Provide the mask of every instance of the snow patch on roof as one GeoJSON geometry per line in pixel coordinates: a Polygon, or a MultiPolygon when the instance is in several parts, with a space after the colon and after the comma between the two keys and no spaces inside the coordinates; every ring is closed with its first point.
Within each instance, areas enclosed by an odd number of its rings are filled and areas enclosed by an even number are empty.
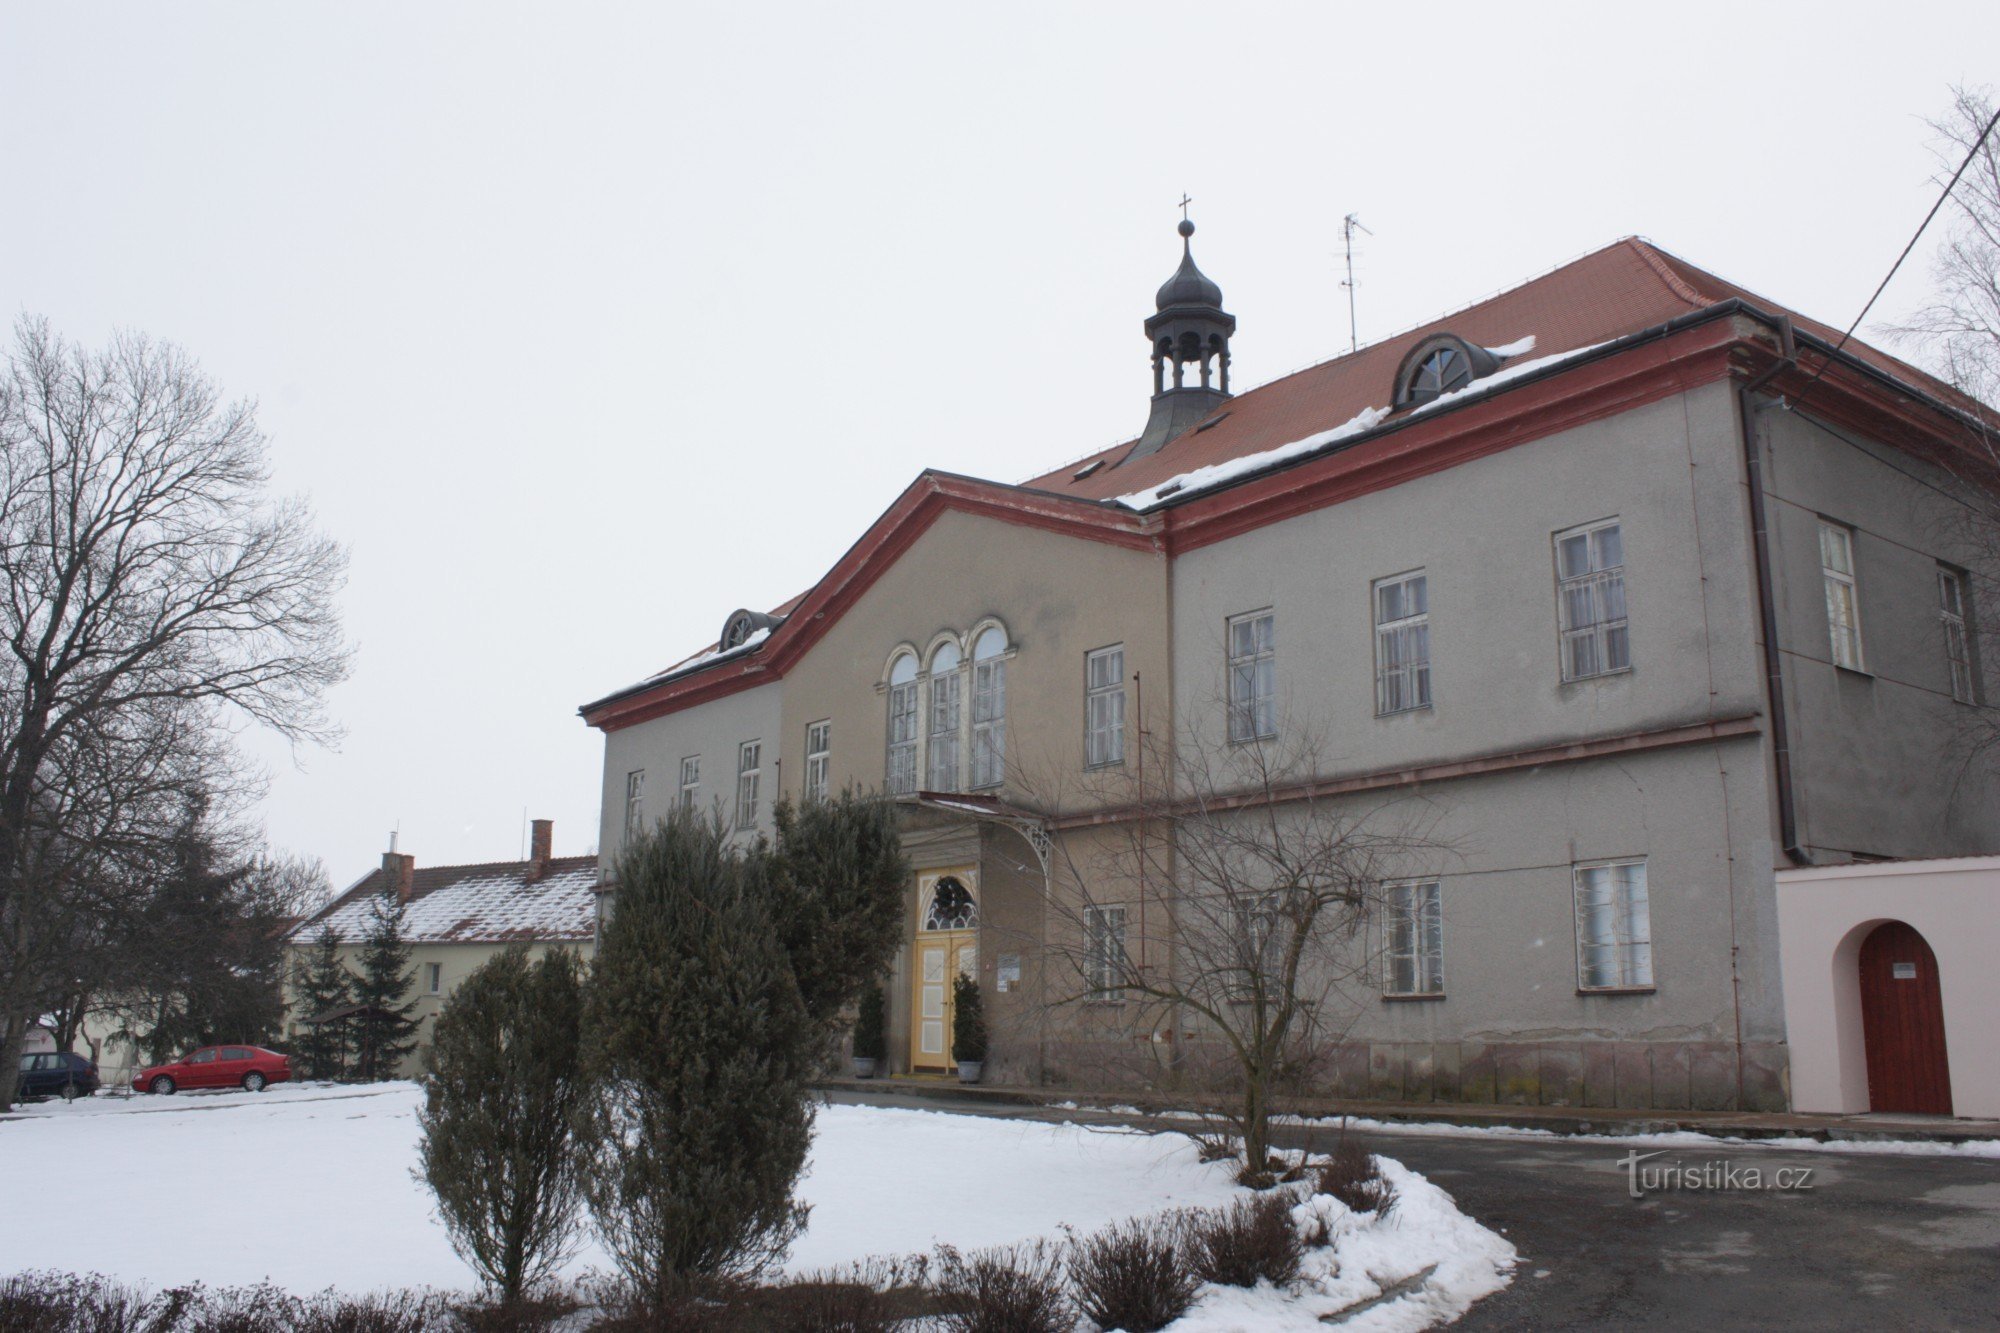
{"type": "MultiPolygon", "coordinates": [[[[405,909],[404,936],[414,943],[586,940],[593,934],[597,872],[593,857],[582,865],[556,863],[542,879],[528,882],[528,863],[469,868],[472,873],[413,897],[405,909]]],[[[303,922],[291,932],[294,940],[311,941],[329,927],[342,942],[355,942],[367,936],[375,893],[356,893],[303,922]]]]}
{"type": "MultiPolygon", "coordinates": [[[[1242,456],[1177,475],[1153,487],[1115,497],[1115,502],[1136,510],[1148,510],[1165,499],[1197,493],[1313,454],[1365,434],[1389,419],[1391,407],[1368,407],[1337,427],[1267,450],[1242,456]]],[[[1509,366],[1409,409],[1407,415],[1413,417],[1477,397],[1507,384],[1608,345],[1598,343],[1509,366]]],[[[1534,346],[1533,334],[1491,351],[1496,355],[1515,355],[1534,346]]]]}
{"type": "Polygon", "coordinates": [[[751,632],[742,643],[728,649],[711,648],[679,662],[636,683],[633,688],[655,684],[693,672],[719,661],[748,654],[763,644],[771,635],[773,627],[764,627],[751,632]]]}

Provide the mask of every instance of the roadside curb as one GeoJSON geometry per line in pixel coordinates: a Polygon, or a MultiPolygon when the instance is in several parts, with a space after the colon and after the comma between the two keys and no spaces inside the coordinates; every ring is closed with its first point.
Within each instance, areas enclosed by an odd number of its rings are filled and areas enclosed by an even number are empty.
{"type": "MultiPolygon", "coordinates": [[[[1955,1144],[2000,1141],[2000,1121],[1888,1121],[1849,1116],[1767,1113],[1737,1118],[1728,1113],[1618,1112],[1589,1108],[1383,1104],[1329,1100],[1287,1105],[1281,1113],[1316,1119],[1346,1116],[1388,1124],[1447,1125],[1470,1129],[1540,1131],[1567,1137],[1641,1137],[1688,1131],[1716,1138],[1750,1140],[1808,1139],[1823,1143],[1912,1142],[1955,1144]]],[[[1196,1108],[1184,1101],[1140,1092],[1111,1095],[1009,1086],[968,1085],[946,1080],[893,1077],[868,1079],[837,1078],[818,1081],[816,1088],[850,1094],[891,1094],[955,1105],[962,1110],[980,1106],[1064,1112],[1175,1124],[1196,1108]]]]}

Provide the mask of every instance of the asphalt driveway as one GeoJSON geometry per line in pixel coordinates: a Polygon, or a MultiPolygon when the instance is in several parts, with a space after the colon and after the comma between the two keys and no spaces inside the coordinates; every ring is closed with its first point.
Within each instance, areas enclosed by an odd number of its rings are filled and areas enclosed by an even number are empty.
{"type": "MultiPolygon", "coordinates": [[[[1469,1215],[1510,1238],[1522,1259],[1510,1288],[1476,1306],[1455,1328],[1470,1330],[1621,1329],[1993,1329],[2000,1326],[2000,1159],[1737,1147],[1673,1148],[1630,1169],[1620,1163],[1630,1149],[1606,1141],[1473,1137],[1371,1131],[1364,1136],[1371,1150],[1395,1157],[1451,1192],[1469,1215]],[[1677,1166],[1679,1187],[1629,1196],[1634,1171],[1677,1166]],[[1781,1169],[1794,1189],[1742,1189],[1752,1168],[1766,1187],[1781,1169]],[[1727,1169],[1736,1188],[1720,1188],[1727,1169]]],[[[881,1094],[835,1094],[834,1099],[1039,1119],[1111,1119],[1072,1112],[881,1094]]]]}

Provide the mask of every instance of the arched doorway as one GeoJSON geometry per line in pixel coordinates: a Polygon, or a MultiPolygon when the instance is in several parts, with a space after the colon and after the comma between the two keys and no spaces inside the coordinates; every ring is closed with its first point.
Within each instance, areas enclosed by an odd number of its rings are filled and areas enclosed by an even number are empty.
{"type": "Polygon", "coordinates": [[[954,1014],[953,979],[960,973],[977,977],[978,903],[969,885],[976,881],[970,869],[951,873],[920,876],[919,886],[911,1036],[910,1067],[915,1072],[948,1072],[952,1067],[951,1033],[954,1014]]]}
{"type": "Polygon", "coordinates": [[[1952,1109],[1939,971],[1934,953],[1920,933],[1904,922],[1890,921],[1876,927],[1860,945],[1858,968],[1870,1111],[1951,1115],[1952,1109]]]}

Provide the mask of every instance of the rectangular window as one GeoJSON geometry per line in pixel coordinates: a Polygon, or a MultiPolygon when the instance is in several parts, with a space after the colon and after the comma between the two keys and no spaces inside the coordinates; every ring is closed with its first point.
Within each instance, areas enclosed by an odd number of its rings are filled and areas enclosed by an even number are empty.
{"type": "Polygon", "coordinates": [[[1377,714],[1384,715],[1431,707],[1427,575],[1420,571],[1377,581],[1373,586],[1376,656],[1377,714]]]}
{"type": "Polygon", "coordinates": [[[827,799],[830,773],[830,720],[823,720],[809,725],[807,733],[804,790],[806,801],[827,799]]]}
{"type": "Polygon", "coordinates": [[[1086,954],[1085,979],[1090,999],[1102,1001],[1121,1001],[1125,998],[1122,983],[1125,975],[1127,955],[1125,933],[1126,910],[1123,906],[1094,907],[1085,908],[1086,954]]]}
{"type": "Polygon", "coordinates": [[[1240,999],[1248,1001],[1259,988],[1267,996],[1281,995],[1285,989],[1283,976],[1285,933],[1282,929],[1281,894],[1271,893],[1236,903],[1234,913],[1240,975],[1234,982],[1234,989],[1240,999]]]}
{"type": "Polygon", "coordinates": [[[1859,671],[1864,670],[1855,565],[1851,529],[1822,520],[1818,526],[1832,659],[1836,665],[1859,671]]]}
{"type": "Polygon", "coordinates": [[[645,814],[645,770],[636,770],[628,773],[626,783],[624,832],[628,841],[643,829],[645,814]]]}
{"type": "Polygon", "coordinates": [[[1124,684],[1122,644],[1088,653],[1086,662],[1086,764],[1091,767],[1118,765],[1123,763],[1126,696],[1124,684]]]}
{"type": "Polygon", "coordinates": [[[1578,951],[1579,988],[1586,990],[1648,988],[1653,985],[1646,865],[1643,859],[1576,867],[1574,874],[1578,951]]]}
{"type": "Polygon", "coordinates": [[[432,962],[425,965],[425,974],[426,990],[428,994],[437,995],[441,993],[441,963],[432,962]]]}
{"type": "Polygon", "coordinates": [[[1976,703],[1974,679],[1966,612],[1966,577],[1961,572],[1941,567],[1937,571],[1940,616],[1953,698],[1961,703],[1976,703]]]}
{"type": "Polygon", "coordinates": [[[1233,743],[1275,737],[1277,733],[1275,710],[1275,650],[1274,613],[1266,611],[1237,617],[1228,621],[1228,735],[1233,743]]]}
{"type": "Polygon", "coordinates": [[[917,784],[918,683],[913,681],[891,686],[888,695],[888,745],[887,784],[891,794],[906,794],[916,791],[917,784]]]}
{"type": "Polygon", "coordinates": [[[1006,661],[1002,659],[976,660],[973,670],[971,786],[975,789],[1001,785],[1005,776],[1006,661]]]}
{"type": "Polygon", "coordinates": [[[735,826],[739,829],[750,829],[756,824],[761,772],[761,740],[742,743],[739,749],[739,762],[735,817],[735,826]]]}
{"type": "Polygon", "coordinates": [[[963,673],[955,667],[937,672],[931,676],[931,724],[928,742],[928,762],[927,785],[929,790],[944,792],[957,791],[959,783],[961,697],[963,673]]]}
{"type": "Polygon", "coordinates": [[[1555,545],[1563,680],[1574,681],[1623,671],[1631,668],[1621,527],[1616,519],[1555,535],[1555,545]]]}
{"type": "Polygon", "coordinates": [[[693,811],[697,803],[700,781],[700,755],[683,757],[680,768],[679,803],[682,811],[693,811]]]}
{"type": "Polygon", "coordinates": [[[1441,893],[1438,881],[1388,885],[1385,906],[1385,957],[1384,994],[1398,996],[1443,994],[1441,893]]]}

